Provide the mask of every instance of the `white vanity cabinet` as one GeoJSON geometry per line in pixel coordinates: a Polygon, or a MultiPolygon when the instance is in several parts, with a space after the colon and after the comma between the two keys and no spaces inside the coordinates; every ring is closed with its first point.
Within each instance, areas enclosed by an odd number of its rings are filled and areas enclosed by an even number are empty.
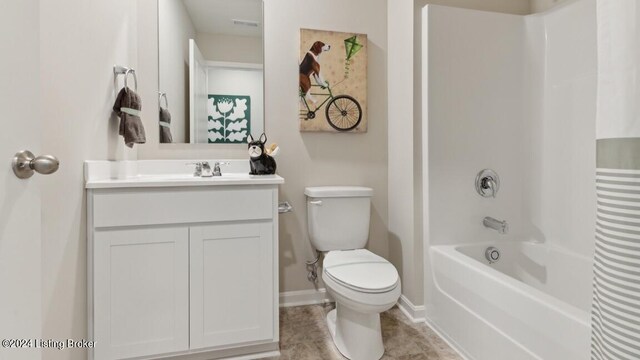
{"type": "Polygon", "coordinates": [[[190,228],[190,329],[191,347],[200,348],[252,341],[265,341],[273,339],[274,335],[273,319],[274,297],[273,281],[274,249],[272,240],[273,226],[272,222],[254,222],[239,224],[226,224],[195,226],[190,228]]]}
{"type": "Polygon", "coordinates": [[[189,350],[189,229],[185,227],[165,227],[167,228],[115,229],[96,230],[94,234],[93,255],[93,338],[97,341],[95,351],[95,359],[121,359],[129,357],[189,350]]]}
{"type": "Polygon", "coordinates": [[[97,345],[89,355],[93,360],[170,358],[175,359],[255,358],[278,354],[278,296],[277,211],[278,185],[284,181],[275,175],[270,182],[263,177],[253,182],[245,179],[241,182],[195,180],[191,182],[158,182],[133,184],[121,181],[87,181],[88,245],[88,288],[89,336],[97,345]]]}

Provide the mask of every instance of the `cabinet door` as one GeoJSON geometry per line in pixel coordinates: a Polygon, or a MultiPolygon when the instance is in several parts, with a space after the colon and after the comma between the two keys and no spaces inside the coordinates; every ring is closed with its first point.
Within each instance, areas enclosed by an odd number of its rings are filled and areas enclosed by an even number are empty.
{"type": "Polygon", "coordinates": [[[94,239],[94,324],[96,345],[95,360],[117,359],[179,351],[188,349],[188,295],[189,291],[188,274],[188,228],[163,228],[125,229],[96,231],[94,239]]]}
{"type": "Polygon", "coordinates": [[[257,222],[253,223],[200,226],[190,228],[190,330],[190,344],[192,349],[231,345],[240,343],[273,340],[274,334],[274,311],[273,226],[271,222],[257,222]]]}

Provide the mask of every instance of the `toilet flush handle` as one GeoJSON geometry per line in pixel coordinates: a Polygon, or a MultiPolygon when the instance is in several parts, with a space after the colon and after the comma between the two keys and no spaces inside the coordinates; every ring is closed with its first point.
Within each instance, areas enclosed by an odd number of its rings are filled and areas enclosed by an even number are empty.
{"type": "Polygon", "coordinates": [[[322,201],[320,200],[313,200],[309,202],[310,204],[315,205],[322,206],[322,201]]]}

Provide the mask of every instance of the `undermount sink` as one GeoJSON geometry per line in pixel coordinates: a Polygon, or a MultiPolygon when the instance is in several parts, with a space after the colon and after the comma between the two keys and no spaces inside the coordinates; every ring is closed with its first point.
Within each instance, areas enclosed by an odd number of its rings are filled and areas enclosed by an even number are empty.
{"type": "Polygon", "coordinates": [[[221,176],[203,177],[194,176],[190,167],[185,166],[185,160],[141,160],[137,161],[85,161],[85,188],[109,188],[194,186],[235,185],[255,185],[278,184],[284,183],[284,179],[277,175],[249,175],[248,160],[226,160],[229,165],[224,168],[221,176]]]}

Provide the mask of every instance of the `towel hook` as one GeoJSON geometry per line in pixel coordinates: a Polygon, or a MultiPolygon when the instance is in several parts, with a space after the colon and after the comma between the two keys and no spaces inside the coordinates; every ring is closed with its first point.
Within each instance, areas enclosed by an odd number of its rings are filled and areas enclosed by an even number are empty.
{"type": "Polygon", "coordinates": [[[168,100],[166,92],[159,92],[159,105],[162,109],[162,101],[163,97],[165,101],[165,109],[168,110],[168,100]]]}
{"type": "Polygon", "coordinates": [[[134,79],[134,83],[135,91],[137,91],[137,78],[135,70],[133,68],[129,68],[122,66],[118,65],[114,65],[113,70],[116,77],[116,79],[118,75],[124,75],[124,81],[125,91],[128,91],[128,84],[127,82],[129,73],[130,74],[132,74],[134,79]]]}

